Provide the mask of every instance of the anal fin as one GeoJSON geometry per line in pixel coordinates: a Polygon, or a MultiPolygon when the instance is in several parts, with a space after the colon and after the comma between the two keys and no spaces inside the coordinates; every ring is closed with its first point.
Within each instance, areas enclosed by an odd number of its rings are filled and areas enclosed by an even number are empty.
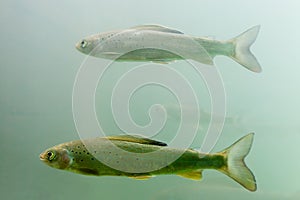
{"type": "Polygon", "coordinates": [[[130,178],[133,178],[137,180],[146,180],[152,177],[151,175],[144,175],[140,176],[130,176],[130,178]]]}
{"type": "Polygon", "coordinates": [[[156,59],[152,60],[153,63],[164,64],[168,64],[176,62],[176,60],[168,59],[156,59]]]}
{"type": "Polygon", "coordinates": [[[156,60],[152,62],[155,62],[153,63],[162,64],[169,64],[169,62],[162,60],[156,60]]]}
{"type": "Polygon", "coordinates": [[[185,178],[186,178],[194,180],[201,180],[202,178],[202,170],[197,170],[193,171],[190,171],[176,174],[185,178]]]}

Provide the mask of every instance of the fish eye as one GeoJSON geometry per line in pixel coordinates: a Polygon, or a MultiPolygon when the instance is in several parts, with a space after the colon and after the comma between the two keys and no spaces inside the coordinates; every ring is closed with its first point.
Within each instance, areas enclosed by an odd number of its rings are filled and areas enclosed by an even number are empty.
{"type": "Polygon", "coordinates": [[[84,48],[86,47],[87,43],[87,41],[86,40],[82,40],[81,43],[81,47],[84,48]]]}
{"type": "Polygon", "coordinates": [[[53,151],[49,151],[47,152],[48,160],[51,161],[55,158],[55,153],[53,151]]]}

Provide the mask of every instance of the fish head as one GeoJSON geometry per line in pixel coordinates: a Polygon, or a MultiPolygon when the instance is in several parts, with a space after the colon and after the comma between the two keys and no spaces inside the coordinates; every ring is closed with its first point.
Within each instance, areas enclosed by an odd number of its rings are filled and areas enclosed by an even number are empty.
{"type": "Polygon", "coordinates": [[[87,37],[83,39],[82,39],[78,42],[77,42],[75,46],[77,50],[83,53],[88,55],[88,54],[92,53],[93,49],[95,49],[97,47],[97,43],[94,38],[95,37],[87,37]]]}
{"type": "MultiPolygon", "coordinates": [[[[120,34],[119,31],[112,31],[108,32],[105,32],[92,35],[88,36],[85,37],[75,44],[77,50],[85,54],[94,56],[98,57],[102,57],[101,54],[101,53],[109,51],[113,51],[110,49],[111,45],[110,41],[112,41],[111,39],[120,34]]],[[[120,43],[120,41],[117,42],[120,43]]]]}
{"type": "Polygon", "coordinates": [[[72,160],[71,156],[69,154],[68,150],[60,147],[61,146],[56,146],[58,147],[53,147],[46,150],[40,154],[40,160],[51,167],[59,169],[64,169],[68,168],[71,164],[72,160]]]}

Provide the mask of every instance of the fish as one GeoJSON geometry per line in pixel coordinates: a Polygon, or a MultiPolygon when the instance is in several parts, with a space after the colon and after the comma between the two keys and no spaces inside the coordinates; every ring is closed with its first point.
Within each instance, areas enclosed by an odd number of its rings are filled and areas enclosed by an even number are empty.
{"type": "Polygon", "coordinates": [[[129,177],[141,180],[147,179],[153,176],[162,175],[177,175],[194,180],[202,180],[202,171],[208,169],[213,169],[223,173],[230,177],[249,191],[255,191],[257,188],[255,178],[252,172],[246,165],[244,161],[250,150],[253,142],[254,133],[249,133],[224,150],[216,153],[202,153],[197,150],[189,148],[185,149],[170,147],[165,143],[141,136],[133,135],[122,135],[103,137],[99,137],[88,139],[71,141],[57,145],[46,150],[40,154],[40,160],[49,166],[54,168],[84,175],[105,176],[116,176],[129,177]],[[133,171],[129,172],[120,170],[105,164],[100,160],[97,159],[98,156],[103,157],[119,165],[126,165],[128,168],[154,166],[161,164],[170,157],[178,155],[177,159],[165,166],[150,171],[137,172],[133,171]],[[120,148],[129,152],[134,152],[140,155],[130,155],[119,152],[114,152],[111,144],[115,145],[120,148]],[[143,157],[148,152],[156,152],[155,156],[143,157]],[[89,144],[89,148],[84,144],[89,144]],[[139,161],[143,159],[143,163],[139,161]]]}
{"type": "Polygon", "coordinates": [[[88,36],[76,43],[76,49],[85,54],[96,57],[118,61],[125,61],[132,62],[137,61],[145,62],[150,61],[165,64],[178,60],[183,60],[190,59],[204,64],[213,65],[213,60],[215,56],[221,55],[229,57],[252,72],[261,72],[262,68],[256,58],[250,50],[250,46],[254,43],[257,37],[260,27],[259,25],[253,27],[234,38],[224,41],[214,39],[206,37],[196,37],[187,35],[180,31],[160,25],[141,25],[125,29],[105,32],[88,36]]]}

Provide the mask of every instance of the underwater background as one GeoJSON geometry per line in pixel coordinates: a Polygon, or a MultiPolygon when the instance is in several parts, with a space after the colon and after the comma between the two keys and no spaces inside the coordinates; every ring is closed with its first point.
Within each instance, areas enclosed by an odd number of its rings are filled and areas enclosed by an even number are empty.
{"type": "MultiPolygon", "coordinates": [[[[300,63],[299,50],[300,42],[299,13],[300,3],[295,0],[282,1],[278,0],[250,1],[230,0],[226,1],[196,0],[177,1],[171,0],[153,1],[128,0],[124,1],[110,0],[65,1],[1,0],[0,5],[0,39],[1,43],[0,56],[0,150],[1,154],[0,175],[0,189],[1,199],[130,199],[169,200],[220,199],[283,199],[294,200],[300,198],[299,172],[300,116],[299,69],[300,63]],[[208,170],[204,171],[202,181],[194,181],[176,176],[157,176],[143,182],[125,177],[94,177],[79,175],[51,168],[39,161],[39,154],[47,148],[63,142],[79,139],[73,118],[72,107],[72,97],[73,87],[77,73],[86,56],[75,49],[75,43],[85,36],[101,32],[152,23],[173,27],[189,35],[198,36],[208,36],[216,39],[225,40],[236,36],[254,25],[261,25],[260,33],[251,50],[262,66],[262,73],[253,73],[227,57],[219,56],[214,60],[223,82],[226,96],[226,116],[223,131],[212,152],[216,152],[225,148],[241,137],[250,132],[255,132],[254,144],[245,162],[255,174],[258,188],[256,192],[251,193],[226,176],[216,171],[208,170]]],[[[180,114],[175,96],[164,88],[154,85],[148,85],[135,92],[132,96],[129,107],[132,119],[141,127],[150,123],[148,111],[151,106],[158,103],[165,107],[167,114],[165,125],[155,138],[167,142],[174,137],[180,121],[180,114]]],[[[133,66],[128,63],[115,63],[108,70],[98,86],[95,98],[96,113],[107,135],[122,134],[121,130],[114,121],[110,105],[111,92],[118,79],[133,66]]],[[[210,121],[210,97],[201,77],[196,76],[192,68],[185,67],[183,62],[177,62],[172,65],[189,80],[198,93],[202,113],[198,133],[191,147],[199,149],[210,121]]]]}

